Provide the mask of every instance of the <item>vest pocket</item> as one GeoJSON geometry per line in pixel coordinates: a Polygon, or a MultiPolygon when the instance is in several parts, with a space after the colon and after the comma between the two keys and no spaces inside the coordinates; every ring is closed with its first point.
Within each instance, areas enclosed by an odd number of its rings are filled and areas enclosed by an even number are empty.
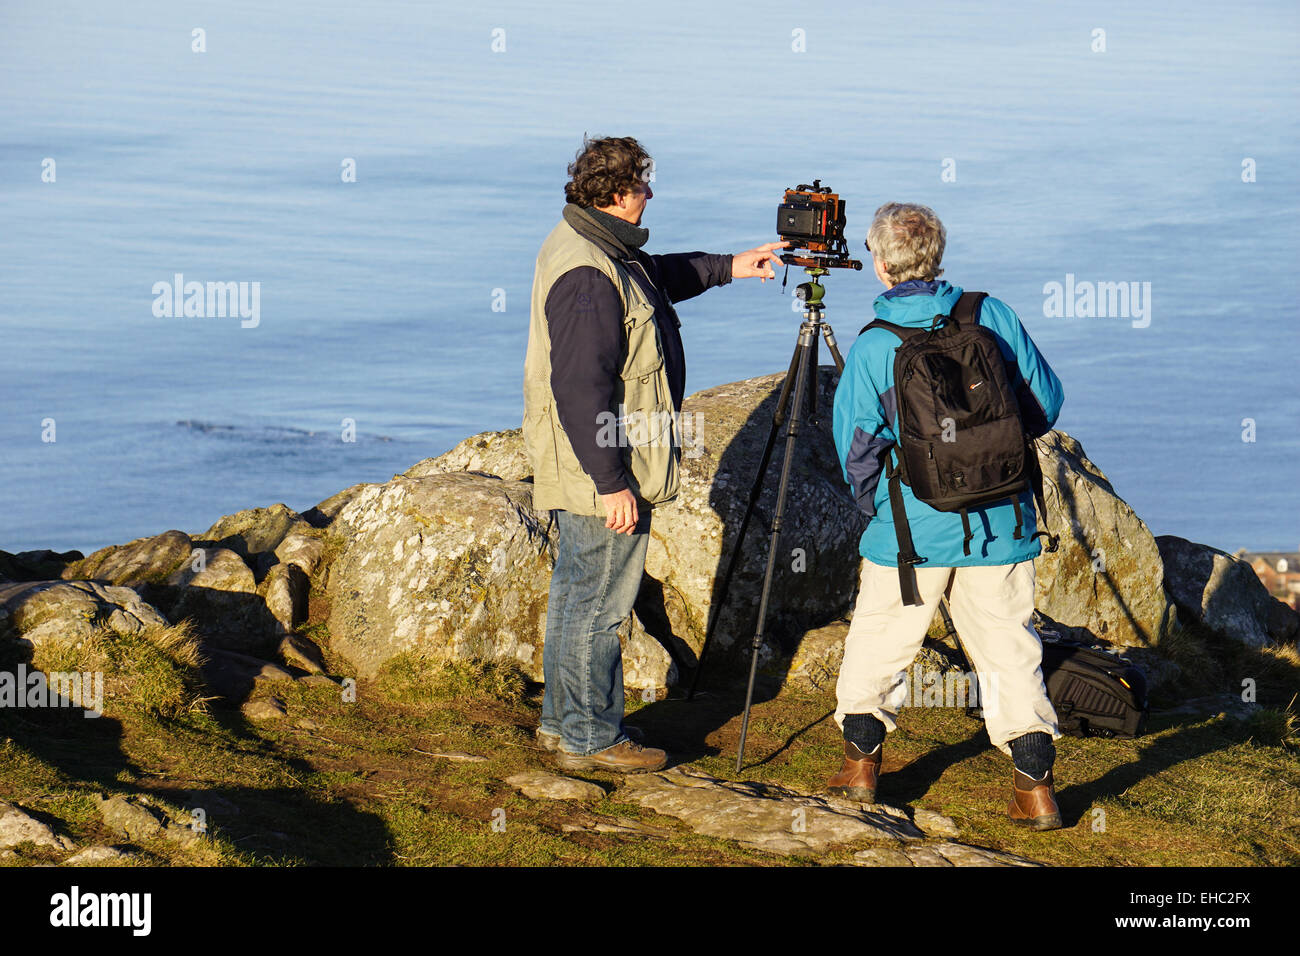
{"type": "Polygon", "coordinates": [[[671,405],[666,403],[658,403],[651,407],[631,410],[625,413],[623,429],[626,466],[639,496],[649,502],[654,503],[669,499],[677,494],[680,480],[677,426],[671,405]]]}

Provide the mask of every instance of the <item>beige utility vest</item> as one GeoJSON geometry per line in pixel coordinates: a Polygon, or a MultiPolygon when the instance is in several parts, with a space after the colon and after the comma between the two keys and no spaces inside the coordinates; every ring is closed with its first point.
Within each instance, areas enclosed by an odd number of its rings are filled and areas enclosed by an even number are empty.
{"type": "Polygon", "coordinates": [[[605,511],[594,483],[582,468],[560,423],[551,386],[550,336],[544,308],[551,287],[563,274],[577,267],[592,266],[609,276],[624,303],[624,352],[609,414],[591,425],[600,442],[619,445],[631,489],[641,504],[653,505],[673,499],[679,492],[681,447],[680,435],[652,304],[624,267],[562,220],[545,240],[538,255],[532,294],[529,339],[525,358],[523,440],[534,474],[533,506],[537,510],[560,509],[579,514],[605,516],[605,511]]]}

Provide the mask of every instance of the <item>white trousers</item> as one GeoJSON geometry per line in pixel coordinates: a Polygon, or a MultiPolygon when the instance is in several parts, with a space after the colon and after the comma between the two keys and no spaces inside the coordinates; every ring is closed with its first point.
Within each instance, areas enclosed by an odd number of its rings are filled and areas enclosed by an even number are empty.
{"type": "MultiPolygon", "coordinates": [[[[837,685],[836,723],[842,726],[846,714],[874,714],[890,733],[895,729],[898,710],[909,700],[908,670],[921,647],[939,601],[951,582],[950,609],[955,627],[978,678],[979,699],[990,740],[996,748],[1010,755],[1009,741],[1029,732],[1042,731],[1059,738],[1056,714],[1048,698],[1041,669],[1042,645],[1033,623],[1035,575],[1032,560],[1012,565],[915,569],[922,606],[908,607],[902,603],[897,569],[862,560],[860,589],[848,633],[837,685]]],[[[913,687],[910,699],[915,704],[918,697],[913,687]]]]}

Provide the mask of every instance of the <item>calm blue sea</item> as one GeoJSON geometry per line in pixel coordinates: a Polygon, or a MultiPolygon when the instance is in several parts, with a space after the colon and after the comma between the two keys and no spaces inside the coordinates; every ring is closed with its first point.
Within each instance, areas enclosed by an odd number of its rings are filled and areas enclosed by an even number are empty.
{"type": "MultiPolygon", "coordinates": [[[[1230,549],[1300,547],[1297,251],[1300,247],[1300,12],[1294,3],[952,3],[899,5],[665,2],[614,9],[585,3],[117,2],[0,3],[0,549],[90,549],[171,528],[200,531],[225,512],[281,501],[300,510],[355,482],[382,480],[478,431],[518,426],[532,261],[561,210],[565,168],[585,134],[637,135],[656,158],[649,251],[739,251],[773,238],[774,209],[784,188],[819,177],[845,195],[855,252],[878,203],[900,199],[931,204],[949,227],[946,279],[995,294],[1014,306],[1067,387],[1062,422],[1152,528],[1230,549]],[[187,281],[259,283],[258,324],[232,317],[156,316],[154,287],[180,273],[187,281]],[[1045,285],[1132,281],[1150,290],[1148,318],[1045,316],[1045,285]]],[[[786,368],[799,321],[777,284],[745,280],[682,306],[690,391],[786,368]]],[[[867,270],[828,279],[827,314],[846,350],[880,288],[867,270]]]]}

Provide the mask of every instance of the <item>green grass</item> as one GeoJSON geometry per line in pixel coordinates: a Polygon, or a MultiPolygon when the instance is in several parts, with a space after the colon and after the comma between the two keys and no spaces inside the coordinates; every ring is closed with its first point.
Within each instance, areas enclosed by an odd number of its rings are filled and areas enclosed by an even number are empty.
{"type": "MultiPolygon", "coordinates": [[[[354,703],[333,686],[275,685],[289,715],[277,721],[250,724],[233,709],[203,702],[195,647],[183,630],[132,637],[103,633],[79,647],[41,649],[38,663],[62,670],[102,668],[113,676],[104,718],[89,721],[72,712],[0,709],[0,797],[31,811],[82,846],[127,841],[104,830],[96,794],[148,798],[159,811],[183,822],[199,806],[210,821],[207,838],[187,846],[159,837],[134,847],[140,864],[157,865],[774,865],[816,865],[747,849],[731,841],[696,835],[678,821],[621,801],[616,774],[584,773],[609,795],[591,804],[526,800],[503,780],[521,769],[555,769],[533,742],[541,694],[510,665],[438,661],[411,655],[393,660],[376,679],[360,681],[354,703]],[[595,822],[642,820],[669,832],[666,838],[591,832],[595,822]],[[437,754],[481,754],[485,762],[461,762],[437,754]]],[[[957,820],[963,841],[1064,865],[1300,865],[1300,758],[1297,754],[1295,649],[1254,650],[1197,643],[1198,634],[1176,636],[1168,652],[1183,667],[1183,684],[1166,692],[1170,698],[1235,691],[1245,676],[1254,679],[1259,706],[1246,717],[1157,714],[1147,735],[1137,740],[1063,738],[1058,742],[1057,789],[1067,828],[1046,834],[1022,831],[1004,817],[1012,773],[1009,759],[989,746],[981,724],[958,709],[905,708],[886,745],[880,796],[884,802],[939,811],[957,820]]],[[[830,692],[757,695],[741,779],[761,780],[816,794],[839,765],[842,750],[830,692]]],[[[657,743],[716,776],[732,779],[744,687],[717,686],[689,705],[680,693],[652,703],[629,694],[627,713],[657,743]]],[[[5,864],[59,863],[68,854],[34,850],[29,844],[5,864]]],[[[849,862],[853,848],[843,848],[822,862],[849,862]]],[[[327,636],[318,622],[303,630],[323,642],[327,636]]]]}

